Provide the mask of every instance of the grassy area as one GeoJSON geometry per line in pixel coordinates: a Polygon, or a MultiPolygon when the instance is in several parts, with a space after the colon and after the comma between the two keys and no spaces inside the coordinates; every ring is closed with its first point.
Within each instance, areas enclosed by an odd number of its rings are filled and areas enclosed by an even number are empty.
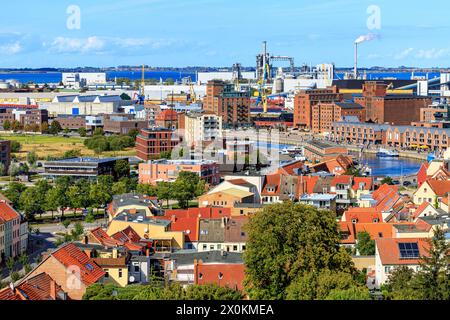
{"type": "MultiPolygon", "coordinates": [[[[35,151],[40,159],[45,159],[49,156],[62,157],[66,151],[69,151],[75,149],[80,150],[82,156],[93,156],[95,155],[94,151],[90,150],[84,146],[84,138],[78,137],[68,137],[44,135],[28,135],[20,134],[8,135],[4,134],[0,135],[0,139],[5,140],[14,140],[20,142],[22,145],[21,151],[15,155],[21,160],[25,160],[28,153],[32,151],[35,151]]],[[[123,151],[115,152],[106,152],[101,155],[105,157],[118,156],[134,156],[136,153],[133,147],[123,151]]]]}

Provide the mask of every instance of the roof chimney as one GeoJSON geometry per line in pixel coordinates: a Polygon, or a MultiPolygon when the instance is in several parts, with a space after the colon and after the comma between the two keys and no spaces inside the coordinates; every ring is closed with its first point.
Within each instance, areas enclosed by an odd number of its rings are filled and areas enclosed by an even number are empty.
{"type": "Polygon", "coordinates": [[[54,300],[56,300],[57,293],[56,292],[56,284],[54,280],[52,278],[50,281],[50,297],[54,300]]]}

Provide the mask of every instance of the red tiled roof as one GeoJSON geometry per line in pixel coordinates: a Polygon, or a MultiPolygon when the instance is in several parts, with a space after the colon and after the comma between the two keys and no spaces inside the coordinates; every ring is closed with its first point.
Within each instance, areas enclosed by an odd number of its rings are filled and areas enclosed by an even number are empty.
{"type": "Polygon", "coordinates": [[[243,290],[243,283],[245,276],[245,268],[244,264],[240,263],[238,264],[199,264],[195,265],[195,283],[200,285],[205,284],[209,284],[214,283],[219,285],[222,287],[227,286],[231,288],[236,289],[243,290]],[[219,280],[219,276],[220,272],[222,275],[222,279],[219,280]]]}
{"type": "Polygon", "coordinates": [[[417,218],[430,204],[426,201],[424,201],[414,212],[412,215],[413,219],[417,218]]]}
{"type": "Polygon", "coordinates": [[[281,189],[281,174],[273,174],[269,175],[266,175],[265,180],[265,181],[261,194],[264,195],[277,195],[280,193],[281,189]],[[268,191],[268,187],[273,188],[274,188],[274,191],[268,191]]]}
{"type": "Polygon", "coordinates": [[[227,180],[228,182],[233,184],[236,185],[241,185],[248,186],[252,184],[247,181],[243,179],[233,179],[231,180],[227,180]]]}
{"type": "Polygon", "coordinates": [[[363,190],[372,190],[373,180],[371,177],[354,177],[353,180],[353,185],[352,187],[355,191],[360,189],[360,186],[363,185],[363,190]]]}
{"type": "Polygon", "coordinates": [[[332,180],[330,185],[333,186],[337,186],[335,185],[340,184],[351,185],[352,181],[352,176],[348,175],[336,175],[332,180]]]}
{"type": "Polygon", "coordinates": [[[298,170],[294,171],[296,169],[300,169],[304,167],[304,165],[303,161],[297,161],[290,163],[280,167],[277,172],[278,173],[282,173],[290,175],[298,175],[297,171],[298,170]]]}
{"type": "Polygon", "coordinates": [[[75,266],[81,271],[80,279],[84,284],[88,286],[93,284],[102,278],[105,274],[100,267],[93,262],[85,253],[78,248],[72,243],[70,243],[54,251],[51,255],[66,267],[66,268],[75,266]]]}
{"type": "Polygon", "coordinates": [[[431,188],[437,196],[442,197],[448,195],[446,194],[450,192],[450,180],[437,180],[429,179],[426,181],[431,188]]]}
{"type": "Polygon", "coordinates": [[[298,179],[297,190],[296,195],[297,193],[297,198],[302,197],[300,196],[306,193],[306,194],[310,194],[314,193],[314,189],[316,185],[319,180],[319,176],[299,176],[298,179]]]}
{"type": "Polygon", "coordinates": [[[101,227],[99,227],[95,229],[90,231],[90,234],[101,244],[107,246],[116,246],[121,244],[120,242],[115,239],[114,239],[107,234],[101,227]]]}
{"type": "Polygon", "coordinates": [[[177,210],[165,210],[165,217],[170,219],[174,216],[178,218],[194,217],[207,218],[212,218],[231,217],[231,208],[218,208],[206,207],[204,208],[190,208],[186,210],[179,209],[177,210]]]}
{"type": "Polygon", "coordinates": [[[0,218],[2,218],[5,222],[10,221],[16,219],[20,219],[20,214],[14,210],[11,206],[4,201],[0,201],[0,218]]]}
{"type": "Polygon", "coordinates": [[[54,300],[58,299],[57,294],[59,292],[63,292],[62,288],[47,274],[44,272],[31,278],[30,278],[19,284],[17,288],[24,297],[28,300],[54,300]]]}
{"type": "Polygon", "coordinates": [[[376,239],[376,245],[381,261],[383,265],[415,265],[419,264],[420,259],[401,259],[398,244],[401,243],[417,243],[419,250],[419,255],[422,256],[427,254],[426,250],[431,246],[427,240],[428,239],[420,238],[382,238],[380,239],[376,239]]]}
{"type": "Polygon", "coordinates": [[[448,197],[444,197],[442,200],[442,203],[448,206],[449,204],[449,198],[448,197]]]}
{"type": "Polygon", "coordinates": [[[197,242],[198,240],[198,217],[184,217],[180,218],[174,218],[171,223],[171,231],[180,231],[184,233],[185,237],[185,241],[190,242],[197,242]]]}
{"type": "Polygon", "coordinates": [[[24,298],[16,289],[15,293],[10,287],[6,287],[6,288],[0,290],[0,301],[3,300],[25,300],[25,296],[24,298]]]}
{"type": "Polygon", "coordinates": [[[123,230],[116,233],[111,236],[114,240],[119,241],[123,243],[132,242],[132,243],[136,243],[140,242],[141,238],[139,235],[132,227],[129,226],[123,230]]]}
{"type": "Polygon", "coordinates": [[[365,232],[369,233],[371,239],[384,238],[391,238],[393,233],[393,226],[392,224],[380,222],[381,223],[358,223],[354,224],[350,221],[340,221],[339,225],[341,233],[345,233],[349,236],[345,239],[341,239],[341,243],[346,244],[354,244],[358,236],[358,233],[365,232]]]}
{"type": "Polygon", "coordinates": [[[357,223],[373,223],[375,218],[376,219],[381,223],[383,221],[382,216],[382,212],[376,208],[366,208],[352,207],[347,210],[344,214],[343,219],[342,221],[351,222],[355,219],[357,220],[357,223]]]}

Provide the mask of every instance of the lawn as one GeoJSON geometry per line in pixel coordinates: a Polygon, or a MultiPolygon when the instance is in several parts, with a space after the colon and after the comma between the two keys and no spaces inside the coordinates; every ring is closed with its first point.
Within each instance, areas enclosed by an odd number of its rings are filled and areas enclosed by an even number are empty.
{"type": "MultiPolygon", "coordinates": [[[[39,158],[44,160],[49,156],[58,157],[62,157],[66,151],[76,149],[81,151],[82,156],[93,156],[95,155],[94,151],[88,149],[84,146],[83,142],[85,138],[77,137],[49,136],[51,135],[25,135],[21,134],[13,135],[0,135],[0,139],[5,140],[14,140],[20,142],[22,146],[21,151],[15,155],[21,160],[25,160],[28,153],[32,151],[36,152],[39,158]]],[[[101,155],[106,157],[115,156],[133,156],[136,154],[134,148],[130,148],[123,151],[115,152],[106,152],[101,155]]]]}

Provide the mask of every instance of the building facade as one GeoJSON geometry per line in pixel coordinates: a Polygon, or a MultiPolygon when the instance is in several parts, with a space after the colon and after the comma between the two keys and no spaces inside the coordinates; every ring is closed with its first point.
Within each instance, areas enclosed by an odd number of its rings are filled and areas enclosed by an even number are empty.
{"type": "Polygon", "coordinates": [[[161,152],[170,152],[178,145],[180,140],[173,131],[166,128],[156,128],[152,128],[142,129],[140,133],[136,139],[136,143],[137,157],[142,160],[146,161],[160,158],[161,152]]]}

